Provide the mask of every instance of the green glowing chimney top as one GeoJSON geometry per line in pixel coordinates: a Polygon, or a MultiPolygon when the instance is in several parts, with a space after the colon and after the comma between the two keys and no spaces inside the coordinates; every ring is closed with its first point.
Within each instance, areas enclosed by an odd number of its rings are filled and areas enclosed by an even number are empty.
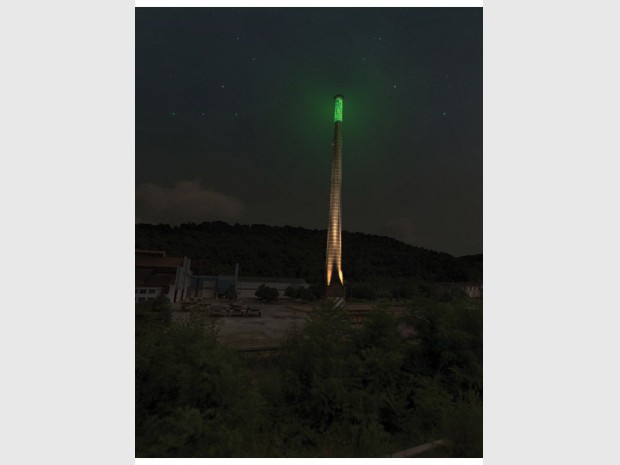
{"type": "Polygon", "coordinates": [[[337,95],[334,97],[335,101],[335,102],[334,122],[341,121],[342,123],[343,117],[343,102],[344,96],[340,95],[337,95]]]}

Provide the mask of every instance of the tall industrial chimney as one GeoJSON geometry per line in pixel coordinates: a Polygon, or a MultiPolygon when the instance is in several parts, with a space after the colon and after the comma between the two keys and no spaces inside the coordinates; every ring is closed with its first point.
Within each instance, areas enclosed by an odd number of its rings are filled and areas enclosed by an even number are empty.
{"type": "Polygon", "coordinates": [[[342,170],[342,144],[343,96],[337,94],[334,98],[335,103],[334,116],[334,127],[331,182],[330,207],[329,222],[327,236],[326,271],[327,284],[326,297],[333,299],[337,305],[343,305],[345,297],[344,280],[341,263],[341,233],[342,229],[341,198],[342,170]]]}

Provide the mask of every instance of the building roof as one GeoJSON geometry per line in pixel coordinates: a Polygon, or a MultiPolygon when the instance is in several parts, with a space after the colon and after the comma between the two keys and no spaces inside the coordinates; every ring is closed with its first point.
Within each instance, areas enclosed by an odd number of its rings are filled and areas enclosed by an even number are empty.
{"type": "Polygon", "coordinates": [[[135,273],[135,287],[166,287],[175,284],[176,275],[169,273],[163,273],[154,269],[142,268],[136,268],[135,273]]]}
{"type": "Polygon", "coordinates": [[[166,257],[166,252],[164,251],[152,250],[140,249],[136,249],[135,251],[136,255],[143,255],[166,257]]]}

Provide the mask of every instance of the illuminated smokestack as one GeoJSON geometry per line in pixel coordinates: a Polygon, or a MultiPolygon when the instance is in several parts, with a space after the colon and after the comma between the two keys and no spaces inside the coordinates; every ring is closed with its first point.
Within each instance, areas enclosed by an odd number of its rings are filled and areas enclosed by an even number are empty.
{"type": "Polygon", "coordinates": [[[342,298],[343,303],[345,298],[344,280],[341,263],[341,235],[342,227],[341,220],[342,216],[341,211],[342,157],[342,136],[343,102],[344,98],[341,94],[335,96],[333,148],[329,221],[327,239],[326,269],[327,287],[327,297],[342,298]]]}

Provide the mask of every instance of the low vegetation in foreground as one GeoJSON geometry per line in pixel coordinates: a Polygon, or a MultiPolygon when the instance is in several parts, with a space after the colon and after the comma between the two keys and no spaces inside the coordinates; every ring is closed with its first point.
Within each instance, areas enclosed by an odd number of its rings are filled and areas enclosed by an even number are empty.
{"type": "Polygon", "coordinates": [[[216,326],[203,314],[194,313],[187,323],[172,323],[168,302],[162,299],[136,304],[136,457],[381,457],[437,439],[448,440],[437,453],[444,457],[482,457],[482,303],[460,296],[443,301],[421,296],[412,300],[406,314],[397,318],[377,307],[360,327],[353,326],[347,312],[318,305],[303,329],[290,333],[281,351],[270,354],[242,354],[218,343],[216,326]]]}

